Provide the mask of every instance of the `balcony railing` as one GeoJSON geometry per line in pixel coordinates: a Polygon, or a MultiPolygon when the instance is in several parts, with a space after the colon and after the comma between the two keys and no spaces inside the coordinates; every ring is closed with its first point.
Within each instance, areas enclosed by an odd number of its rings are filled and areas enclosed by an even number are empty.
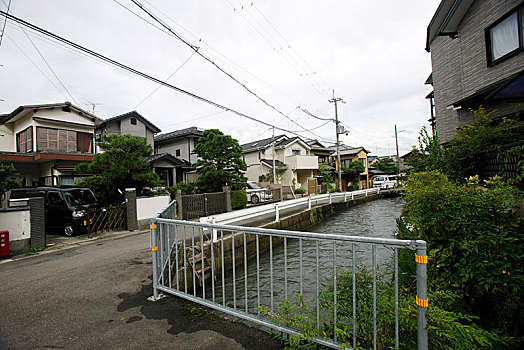
{"type": "Polygon", "coordinates": [[[300,155],[295,155],[293,156],[286,157],[286,162],[289,166],[290,169],[295,170],[316,170],[319,168],[318,163],[318,156],[300,155]]]}

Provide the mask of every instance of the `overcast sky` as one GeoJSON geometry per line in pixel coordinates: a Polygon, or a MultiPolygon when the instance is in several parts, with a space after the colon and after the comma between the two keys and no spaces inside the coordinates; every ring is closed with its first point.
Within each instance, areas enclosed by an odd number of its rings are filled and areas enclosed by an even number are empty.
{"type": "MultiPolygon", "coordinates": [[[[67,39],[161,80],[167,80],[170,84],[277,127],[295,132],[305,138],[315,138],[326,144],[336,139],[334,123],[316,119],[302,112],[301,107],[321,118],[334,118],[334,104],[327,101],[335,95],[347,102],[338,106],[339,118],[350,134],[340,137],[345,144],[365,147],[375,155],[395,154],[394,124],[401,131],[398,135],[400,152],[407,153],[415,143],[421,127],[428,124],[429,102],[423,98],[432,90],[424,82],[431,71],[430,55],[424,50],[427,26],[441,0],[322,0],[195,0],[191,1],[139,0],[145,8],[149,9],[185,40],[254,93],[250,92],[196,53],[185,43],[148,23],[144,19],[161,27],[130,0],[11,0],[10,13],[67,39]]],[[[166,132],[188,127],[217,128],[244,143],[272,136],[270,127],[225,111],[165,87],[107,65],[56,43],[8,21],[0,51],[0,114],[7,113],[22,105],[69,101],[80,107],[91,111],[94,103],[96,115],[104,119],[135,110],[166,132]]],[[[0,0],[0,9],[6,11],[8,0],[0,0]]],[[[276,129],[275,134],[286,133],[276,129]]]]}

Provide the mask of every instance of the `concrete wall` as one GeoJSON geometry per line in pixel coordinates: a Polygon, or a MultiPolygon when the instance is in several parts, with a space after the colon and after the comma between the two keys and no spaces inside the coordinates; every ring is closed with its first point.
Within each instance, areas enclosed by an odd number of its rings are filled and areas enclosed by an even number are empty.
{"type": "MultiPolygon", "coordinates": [[[[481,88],[504,78],[521,70],[524,65],[524,51],[491,67],[487,66],[485,34],[485,29],[502,17],[521,2],[521,0],[483,0],[481,1],[474,1],[458,28],[458,38],[452,39],[447,36],[438,36],[430,43],[435,99],[437,128],[440,142],[446,142],[450,140],[461,123],[469,122],[473,119],[467,109],[458,111],[445,108],[454,102],[471,95],[481,88]]],[[[503,103],[497,106],[497,115],[504,115],[515,111],[516,104],[503,103]]]]}
{"type": "Polygon", "coordinates": [[[139,227],[147,227],[150,221],[150,219],[154,217],[164,209],[167,207],[170,201],[169,195],[164,196],[146,197],[141,197],[137,198],[137,218],[139,227]]]}
{"type": "Polygon", "coordinates": [[[29,208],[24,208],[22,209],[4,209],[0,210],[0,231],[9,231],[10,251],[12,255],[20,254],[28,250],[30,246],[31,233],[30,214],[29,208]]]}

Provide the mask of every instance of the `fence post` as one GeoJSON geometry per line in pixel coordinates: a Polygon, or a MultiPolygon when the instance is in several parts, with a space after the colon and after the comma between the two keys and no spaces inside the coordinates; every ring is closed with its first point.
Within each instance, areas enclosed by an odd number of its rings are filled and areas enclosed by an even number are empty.
{"type": "Polygon", "coordinates": [[[183,202],[182,197],[182,192],[181,190],[177,190],[175,195],[175,199],[177,204],[177,213],[179,221],[184,219],[183,202]]]}
{"type": "Polygon", "coordinates": [[[427,264],[428,258],[426,252],[426,241],[417,240],[416,243],[417,248],[415,257],[416,263],[417,294],[416,298],[417,310],[417,328],[418,350],[428,350],[427,317],[428,302],[427,293],[427,264]]]}
{"type": "Polygon", "coordinates": [[[127,230],[132,231],[138,229],[137,215],[137,211],[136,190],[133,188],[126,188],[125,191],[126,213],[127,223],[127,230]]]}
{"type": "Polygon", "coordinates": [[[45,205],[43,197],[36,197],[32,198],[29,198],[28,205],[30,208],[30,221],[31,227],[30,232],[30,247],[33,248],[38,248],[36,247],[45,248],[46,246],[45,219],[45,205]]]}
{"type": "Polygon", "coordinates": [[[308,196],[308,209],[311,210],[311,204],[312,200],[311,202],[311,196],[308,196]]]}
{"type": "Polygon", "coordinates": [[[152,254],[153,276],[153,295],[147,299],[151,301],[156,301],[164,297],[163,295],[158,293],[158,233],[158,227],[156,222],[152,220],[150,225],[151,233],[151,240],[150,247],[152,254]]]}
{"type": "Polygon", "coordinates": [[[329,204],[332,204],[332,196],[330,192],[329,195],[329,204]]]}
{"type": "Polygon", "coordinates": [[[232,211],[231,194],[231,188],[228,186],[224,186],[222,189],[225,194],[226,204],[226,210],[227,212],[231,212],[232,211]]]}

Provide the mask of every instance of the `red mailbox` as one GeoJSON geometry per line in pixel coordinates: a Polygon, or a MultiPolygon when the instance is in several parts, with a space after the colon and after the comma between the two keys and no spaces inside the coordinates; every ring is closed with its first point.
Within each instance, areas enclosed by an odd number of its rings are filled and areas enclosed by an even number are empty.
{"type": "Polygon", "coordinates": [[[0,256],[5,256],[9,255],[9,231],[0,231],[0,256]]]}

